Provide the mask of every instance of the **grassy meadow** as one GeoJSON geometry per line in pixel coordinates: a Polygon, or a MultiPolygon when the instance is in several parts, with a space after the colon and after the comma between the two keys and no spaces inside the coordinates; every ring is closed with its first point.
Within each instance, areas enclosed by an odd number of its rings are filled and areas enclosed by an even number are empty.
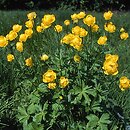
{"type": "MultiPolygon", "coordinates": [[[[20,52],[15,49],[15,45],[18,41],[18,37],[7,44],[9,45],[0,48],[0,130],[6,130],[10,129],[19,130],[41,130],[55,130],[53,129],[62,130],[93,130],[123,130],[126,125],[130,124],[130,88],[123,91],[119,88],[119,79],[123,76],[130,78],[130,37],[124,41],[120,39],[120,29],[124,28],[126,32],[130,35],[130,12],[114,12],[111,21],[116,27],[116,31],[113,33],[109,33],[104,30],[105,21],[102,12],[86,12],[87,15],[90,14],[96,18],[96,22],[99,27],[99,31],[92,33],[90,28],[83,24],[82,20],[77,23],[73,23],[70,16],[75,13],[79,13],[81,11],[74,12],[70,10],[57,10],[59,11],[51,10],[44,11],[35,11],[37,15],[36,19],[34,21],[33,30],[33,34],[24,44],[24,51],[20,52]],[[65,35],[71,33],[71,29],[76,25],[83,27],[88,31],[88,35],[82,38],[85,47],[80,51],[72,46],[65,44],[61,45],[59,44],[65,35]],[[57,77],[65,76],[66,77],[65,81],[67,82],[67,76],[69,80],[69,84],[66,89],[66,86],[53,90],[52,88],[45,90],[42,88],[47,88],[47,85],[42,78],[49,68],[57,72],[57,77]],[[102,68],[106,53],[119,55],[118,66],[118,74],[114,76],[113,74],[105,75],[102,68]],[[55,23],[44,31],[39,33],[36,31],[36,27],[41,24],[41,20],[45,14],[54,14],[56,18],[55,23]],[[101,124],[99,126],[91,127],[91,118],[84,114],[93,114],[92,118],[97,120],[97,116],[101,118],[103,113],[110,113],[109,120],[106,117],[108,127],[101,124]],[[88,86],[87,90],[91,89],[88,93],[81,96],[78,89],[76,91],[75,87],[86,85],[87,84],[88,86]],[[106,44],[101,46],[96,43],[99,37],[105,35],[109,38],[106,44]],[[54,26],[60,24],[63,28],[62,33],[58,33],[54,30],[54,26]],[[33,60],[33,65],[31,66],[25,65],[25,60],[31,56],[33,60]],[[9,53],[14,55],[14,59],[11,63],[7,61],[6,57],[9,53]],[[39,57],[43,54],[47,54],[50,58],[46,61],[41,61],[39,57]],[[89,123],[86,127],[84,122],[77,121],[78,123],[74,123],[77,118],[82,119],[86,118],[89,123]],[[39,114],[40,109],[44,109],[46,116],[42,118],[39,116],[35,115],[35,113],[39,114]],[[94,111],[92,105],[93,101],[101,105],[101,111],[98,106],[94,111]],[[70,26],[65,26],[64,23],[66,19],[71,21],[70,26]],[[80,56],[80,59],[77,58],[78,62],[73,60],[74,55],[80,56]],[[68,112],[71,107],[75,110],[70,113],[68,112]],[[44,108],[39,108],[41,103],[44,108]],[[79,118],[73,115],[79,114],[79,118]],[[32,126],[33,122],[37,128],[32,126]],[[67,126],[66,123],[71,124],[71,126],[67,126]],[[57,104],[63,105],[60,108],[57,104]],[[60,112],[55,108],[59,107],[60,112]],[[27,120],[29,124],[24,124],[27,120]],[[78,105],[81,106],[78,110],[78,105]],[[29,112],[29,117],[26,116],[29,112]],[[82,117],[83,114],[87,117],[82,117]],[[99,86],[97,88],[92,86],[99,86]],[[52,120],[54,116],[56,118],[53,120],[52,120]],[[98,90],[102,87],[101,91],[98,90]],[[47,119],[50,123],[46,122],[47,119]],[[73,116],[74,120],[71,120],[73,116]],[[35,120],[41,120],[38,122],[35,120]],[[69,110],[64,110],[66,108],[69,110]],[[98,114],[96,115],[96,110],[98,114]],[[67,117],[66,115],[71,115],[67,117]],[[62,113],[62,116],[59,114],[62,113]]],[[[27,20],[27,14],[32,11],[22,11],[0,11],[0,35],[5,36],[12,30],[12,26],[16,24],[22,25],[22,29],[18,35],[22,34],[26,28],[25,23],[27,20]]],[[[57,84],[61,79],[54,78],[57,84]]]]}

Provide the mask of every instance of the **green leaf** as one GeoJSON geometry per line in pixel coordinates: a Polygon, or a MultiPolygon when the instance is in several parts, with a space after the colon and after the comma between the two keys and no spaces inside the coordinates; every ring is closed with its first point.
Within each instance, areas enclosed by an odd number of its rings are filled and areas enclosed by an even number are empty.
{"type": "Polygon", "coordinates": [[[29,99],[31,100],[31,103],[35,103],[38,104],[40,100],[40,98],[38,94],[36,94],[33,93],[29,95],[29,99]]]}
{"type": "Polygon", "coordinates": [[[80,102],[82,98],[82,94],[79,94],[75,97],[74,101],[71,102],[75,104],[79,103],[80,103],[80,102]]]}
{"type": "Polygon", "coordinates": [[[26,108],[18,107],[18,114],[19,112],[18,116],[17,116],[20,122],[23,123],[27,122],[30,116],[31,115],[28,115],[25,109],[26,108]]]}
{"type": "Polygon", "coordinates": [[[33,121],[37,123],[41,123],[42,117],[43,116],[41,112],[37,114],[36,114],[33,119],[33,121]]]}
{"type": "Polygon", "coordinates": [[[97,130],[108,130],[107,125],[103,124],[100,124],[97,128],[97,130]]]}
{"type": "Polygon", "coordinates": [[[102,112],[101,108],[99,103],[95,101],[91,108],[92,109],[94,113],[98,111],[98,112],[102,112]]]}
{"type": "Polygon", "coordinates": [[[45,116],[47,113],[48,106],[49,106],[47,101],[46,101],[41,112],[42,112],[42,116],[43,120],[45,120],[45,116]]]}
{"type": "Polygon", "coordinates": [[[23,130],[43,130],[43,125],[40,125],[34,122],[32,122],[26,125],[25,123],[23,126],[23,130]]]}
{"type": "Polygon", "coordinates": [[[97,94],[96,91],[93,89],[88,88],[88,90],[87,88],[85,92],[88,93],[88,94],[93,96],[94,98],[97,94]]]}
{"type": "Polygon", "coordinates": [[[85,104],[91,105],[90,104],[91,100],[87,94],[85,93],[83,93],[83,95],[85,99],[85,104]]]}
{"type": "Polygon", "coordinates": [[[99,119],[96,115],[92,114],[91,114],[86,117],[89,121],[93,121],[98,122],[99,120],[99,119]]]}
{"type": "Polygon", "coordinates": [[[38,124],[35,122],[30,123],[32,124],[34,130],[43,130],[44,125],[42,124],[38,124]]]}
{"type": "Polygon", "coordinates": [[[110,124],[111,122],[109,119],[109,114],[106,113],[102,115],[99,121],[101,125],[102,124],[110,124]]]}
{"type": "Polygon", "coordinates": [[[96,115],[92,114],[91,114],[86,117],[89,121],[87,124],[87,128],[95,128],[98,124],[99,119],[96,115]]]}
{"type": "Polygon", "coordinates": [[[44,93],[48,92],[47,85],[48,84],[42,83],[38,86],[37,90],[40,92],[44,93]]]}
{"type": "Polygon", "coordinates": [[[23,130],[34,130],[31,123],[27,124],[23,124],[23,130]]]}
{"type": "Polygon", "coordinates": [[[28,87],[26,88],[32,87],[32,82],[29,80],[24,80],[22,83],[24,87],[28,87]]]}
{"type": "Polygon", "coordinates": [[[33,103],[29,105],[27,109],[27,112],[30,114],[36,113],[35,112],[37,108],[33,103]]]}

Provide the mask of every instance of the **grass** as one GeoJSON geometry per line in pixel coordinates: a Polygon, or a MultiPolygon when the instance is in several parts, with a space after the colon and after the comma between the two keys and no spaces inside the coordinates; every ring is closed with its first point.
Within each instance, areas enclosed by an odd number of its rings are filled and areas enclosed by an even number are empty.
{"type": "MultiPolygon", "coordinates": [[[[3,66],[1,65],[3,61],[0,60],[1,64],[0,65],[0,111],[0,122],[5,121],[6,118],[10,118],[15,119],[14,115],[15,111],[14,107],[16,107],[15,101],[17,101],[14,91],[18,86],[18,84],[12,83],[16,85],[16,88],[10,85],[12,81],[13,79],[14,81],[13,77],[11,80],[10,78],[12,75],[11,71],[5,66],[7,65],[3,66]]],[[[6,35],[11,29],[14,24],[19,24],[24,25],[25,21],[27,20],[26,15],[26,14],[31,11],[22,11],[18,10],[20,11],[0,11],[0,35],[6,35]]],[[[124,70],[124,75],[128,76],[130,79],[130,57],[129,59],[130,53],[130,37],[127,41],[120,43],[119,43],[118,39],[115,39],[114,36],[111,40],[111,44],[112,43],[116,53],[120,56],[120,60],[119,62],[120,66],[120,70],[124,70]],[[125,71],[124,68],[128,68],[125,71]]],[[[123,110],[124,115],[128,118],[130,117],[130,91],[127,91],[122,93],[119,91],[115,91],[115,88],[114,91],[110,93],[111,98],[115,100],[115,102],[116,106],[120,106],[123,110]]],[[[114,12],[114,16],[112,20],[113,24],[114,22],[119,30],[119,27],[124,27],[129,34],[130,36],[130,21],[129,23],[130,16],[130,12],[114,12]]],[[[36,11],[37,15],[37,18],[36,23],[39,24],[39,22],[44,14],[51,13],[57,14],[56,15],[56,23],[61,24],[62,24],[65,19],[70,19],[70,15],[74,13],[74,12],[70,10],[66,10],[60,11],[62,10],[57,11],[53,10],[49,11],[45,10],[47,11],[36,11]]],[[[102,13],[92,12],[87,12],[93,14],[97,19],[99,24],[102,28],[104,24],[103,17],[102,13]]],[[[39,37],[34,37],[27,42],[33,43],[33,41],[39,45],[42,41],[43,43],[44,37],[42,36],[37,36],[39,37]]],[[[53,39],[51,39],[51,36],[53,36],[53,32],[48,32],[48,37],[50,37],[50,42],[53,42],[53,39]]],[[[52,50],[47,50],[49,49],[45,48],[46,51],[51,52],[53,53],[54,49],[53,47],[52,50]]],[[[0,56],[1,58],[3,54],[1,50],[0,49],[0,56]]],[[[24,93],[23,96],[24,98],[24,93]]]]}

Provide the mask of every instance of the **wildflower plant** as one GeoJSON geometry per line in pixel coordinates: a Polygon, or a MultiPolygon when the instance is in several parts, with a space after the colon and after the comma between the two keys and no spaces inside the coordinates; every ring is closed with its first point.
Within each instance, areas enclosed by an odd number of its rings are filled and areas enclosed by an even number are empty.
{"type": "Polygon", "coordinates": [[[81,12],[70,15],[70,20],[67,19],[61,23],[57,23],[55,14],[45,14],[41,20],[36,23],[35,20],[38,15],[34,12],[27,14],[28,20],[23,27],[17,24],[13,26],[13,30],[9,32],[9,34],[5,36],[0,36],[0,46],[2,50],[10,48],[7,56],[7,62],[10,62],[15,69],[19,70],[25,74],[25,79],[29,79],[31,82],[28,95],[24,94],[23,98],[20,102],[17,110],[18,114],[16,116],[19,121],[22,125],[24,130],[50,130],[54,129],[59,130],[76,130],[80,129],[85,130],[101,130],[118,129],[118,127],[122,127],[124,126],[117,123],[114,124],[113,114],[109,105],[109,88],[114,87],[120,91],[129,91],[130,85],[130,81],[128,77],[124,75],[124,73],[120,71],[120,67],[119,63],[120,57],[117,50],[113,47],[113,43],[111,42],[111,38],[114,34],[120,41],[129,39],[129,34],[124,30],[126,29],[120,31],[111,20],[114,14],[110,11],[104,13],[104,27],[100,27],[100,24],[95,16],[81,12]],[[42,42],[39,42],[39,38],[42,38],[42,42]]]}

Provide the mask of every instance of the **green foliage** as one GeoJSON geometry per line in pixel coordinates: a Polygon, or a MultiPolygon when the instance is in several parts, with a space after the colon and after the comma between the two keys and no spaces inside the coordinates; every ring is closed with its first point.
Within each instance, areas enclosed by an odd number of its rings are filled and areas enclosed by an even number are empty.
{"type": "MultiPolygon", "coordinates": [[[[82,130],[108,130],[115,130],[119,128],[123,129],[125,123],[129,123],[129,119],[130,111],[129,107],[130,102],[129,97],[129,91],[121,92],[118,87],[118,83],[119,77],[114,76],[110,77],[103,74],[102,67],[103,63],[105,54],[118,51],[119,56],[125,59],[120,61],[120,71],[123,71],[127,66],[127,61],[123,55],[129,56],[129,48],[128,44],[129,40],[121,43],[114,38],[119,35],[115,34],[117,36],[110,35],[110,41],[108,41],[109,44],[104,47],[97,46],[97,40],[100,35],[104,34],[101,30],[94,36],[96,37],[89,38],[91,35],[84,39],[83,40],[85,45],[82,51],[79,52],[71,47],[64,45],[58,44],[65,34],[65,32],[58,34],[52,29],[54,25],[38,35],[34,28],[34,35],[25,44],[26,52],[29,48],[31,51],[26,53],[22,53],[23,55],[13,50],[16,55],[17,61],[12,62],[12,64],[6,62],[6,55],[9,50],[1,49],[0,53],[2,57],[1,59],[3,64],[1,64],[0,71],[1,80],[0,81],[0,96],[2,97],[0,100],[0,122],[2,122],[4,127],[6,122],[3,122],[2,117],[9,118],[7,117],[14,118],[16,114],[16,120],[20,122],[24,130],[43,130],[41,129],[49,130],[53,129],[82,130]],[[46,72],[49,69],[53,69],[57,73],[57,77],[56,82],[59,83],[59,76],[66,76],[69,80],[69,85],[64,89],[60,88],[58,83],[56,89],[52,90],[48,89],[46,83],[42,83],[42,74],[46,72]],[[27,68],[24,61],[26,57],[30,56],[31,54],[33,57],[34,66],[31,68],[27,68]],[[49,55],[49,60],[45,62],[40,61],[40,57],[43,52],[49,55]],[[81,63],[74,63],[73,56],[77,53],[81,58],[81,63]],[[117,106],[123,109],[123,113],[116,109],[117,106]],[[110,44],[115,43],[114,47],[110,44]],[[118,43],[121,46],[117,46],[118,43]]],[[[17,19],[10,21],[11,25],[8,25],[4,20],[0,18],[2,23],[0,27],[10,28],[20,17],[22,20],[18,22],[19,24],[26,20],[22,14],[26,12],[19,12],[17,15],[17,19]]],[[[117,27],[122,27],[122,22],[129,18],[129,16],[121,16],[116,14],[115,17],[120,19],[117,24],[117,27]]],[[[71,18],[67,16],[71,12],[62,12],[63,20],[71,18]]],[[[42,12],[37,12],[41,15],[37,17],[35,27],[40,24],[39,20],[43,14],[42,12]]],[[[62,24],[62,18],[58,17],[59,13],[58,11],[57,19],[56,24],[62,24]]],[[[7,19],[12,12],[2,12],[7,19]]],[[[123,26],[130,32],[128,22],[123,26]]],[[[8,30],[4,30],[4,28],[0,29],[4,34],[8,34],[8,30]]],[[[102,29],[103,23],[103,19],[99,19],[100,26],[102,29]]],[[[64,30],[70,32],[71,29],[67,28],[63,25],[64,30]]],[[[129,76],[129,74],[126,69],[123,73],[129,76]]],[[[95,16],[102,17],[100,14],[94,14],[95,16]]],[[[76,25],[71,24],[70,28],[74,27],[76,25]]],[[[88,28],[81,23],[81,26],[88,28]]],[[[116,19],[112,19],[113,20],[116,24],[116,19]]]]}

